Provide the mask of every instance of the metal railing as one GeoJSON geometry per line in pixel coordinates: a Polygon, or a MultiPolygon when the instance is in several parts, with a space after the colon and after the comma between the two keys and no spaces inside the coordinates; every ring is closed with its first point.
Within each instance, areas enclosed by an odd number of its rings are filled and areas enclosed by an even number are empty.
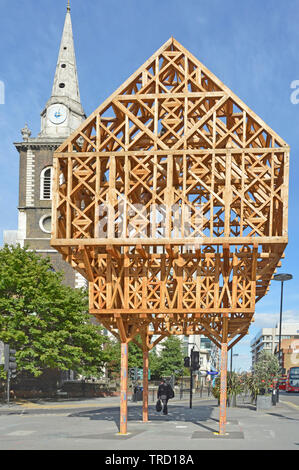
{"type": "MultiPolygon", "coordinates": [[[[208,398],[213,397],[212,392],[212,387],[210,386],[202,386],[200,387],[194,388],[192,393],[194,398],[208,398]]],[[[176,387],[174,388],[175,396],[174,400],[184,400],[189,399],[190,395],[190,388],[186,387],[180,388],[182,387],[176,387]]],[[[157,393],[158,387],[149,387],[149,402],[156,402],[157,400],[157,393]]]]}

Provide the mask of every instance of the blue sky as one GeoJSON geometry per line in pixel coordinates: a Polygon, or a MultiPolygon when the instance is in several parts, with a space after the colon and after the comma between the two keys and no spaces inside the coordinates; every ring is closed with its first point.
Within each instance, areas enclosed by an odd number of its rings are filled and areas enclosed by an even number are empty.
{"type": "MultiPolygon", "coordinates": [[[[299,322],[299,280],[298,232],[299,166],[297,155],[299,148],[299,104],[291,103],[292,82],[299,79],[299,0],[280,2],[276,0],[225,0],[147,0],[71,0],[72,17],[82,104],[87,115],[92,112],[166,41],[173,36],[211,70],[216,75],[291,146],[289,217],[289,244],[280,271],[293,273],[294,279],[285,285],[284,321],[299,322]]],[[[66,9],[67,0],[0,0],[0,81],[5,85],[5,103],[0,105],[0,245],[3,230],[17,228],[18,182],[18,154],[12,143],[21,140],[20,131],[27,121],[34,137],[40,131],[40,112],[50,96],[66,9]]],[[[280,284],[273,282],[269,294],[257,304],[255,321],[250,328],[249,333],[233,350],[240,355],[234,360],[236,368],[245,369],[251,365],[250,341],[261,327],[273,327],[279,318],[280,284]]]]}

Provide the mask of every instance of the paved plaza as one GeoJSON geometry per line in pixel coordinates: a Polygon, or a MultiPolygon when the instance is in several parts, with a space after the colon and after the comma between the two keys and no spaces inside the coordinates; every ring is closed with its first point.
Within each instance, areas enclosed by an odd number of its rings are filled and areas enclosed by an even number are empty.
{"type": "Polygon", "coordinates": [[[54,402],[40,401],[36,403],[26,402],[9,406],[3,404],[0,408],[0,450],[104,450],[108,451],[167,450],[281,450],[299,450],[299,406],[283,396],[278,404],[266,412],[256,411],[254,406],[245,402],[241,403],[235,408],[231,407],[227,408],[227,424],[225,436],[219,436],[219,408],[215,399],[195,399],[191,410],[188,401],[172,401],[169,407],[169,413],[166,417],[156,412],[153,403],[149,408],[149,423],[142,423],[142,404],[128,403],[128,435],[119,435],[119,398],[110,398],[54,402]]]}

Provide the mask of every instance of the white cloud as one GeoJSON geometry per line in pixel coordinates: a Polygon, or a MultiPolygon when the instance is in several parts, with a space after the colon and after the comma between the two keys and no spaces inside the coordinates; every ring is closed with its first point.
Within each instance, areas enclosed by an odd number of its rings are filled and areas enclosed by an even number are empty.
{"type": "MultiPolygon", "coordinates": [[[[279,313],[275,312],[276,313],[255,313],[255,323],[254,321],[255,326],[260,328],[269,327],[275,327],[275,325],[279,323],[279,313]]],[[[283,311],[282,318],[282,323],[298,323],[299,325],[299,311],[297,310],[285,310],[287,311],[283,311]]]]}

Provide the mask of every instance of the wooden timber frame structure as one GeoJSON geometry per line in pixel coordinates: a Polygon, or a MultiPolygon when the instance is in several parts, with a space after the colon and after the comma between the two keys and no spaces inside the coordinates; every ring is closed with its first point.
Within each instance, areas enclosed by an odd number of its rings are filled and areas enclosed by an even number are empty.
{"type": "Polygon", "coordinates": [[[255,305],[268,291],[271,279],[287,246],[289,146],[200,62],[174,39],[170,39],[87,119],[75,133],[66,140],[54,154],[52,244],[73,267],[89,281],[90,313],[121,341],[121,434],[127,433],[128,342],[134,341],[142,348],[144,360],[144,393],[143,420],[148,421],[147,371],[149,350],[168,335],[206,335],[221,349],[220,435],[225,435],[227,352],[247,334],[255,309],[255,305]]]}

